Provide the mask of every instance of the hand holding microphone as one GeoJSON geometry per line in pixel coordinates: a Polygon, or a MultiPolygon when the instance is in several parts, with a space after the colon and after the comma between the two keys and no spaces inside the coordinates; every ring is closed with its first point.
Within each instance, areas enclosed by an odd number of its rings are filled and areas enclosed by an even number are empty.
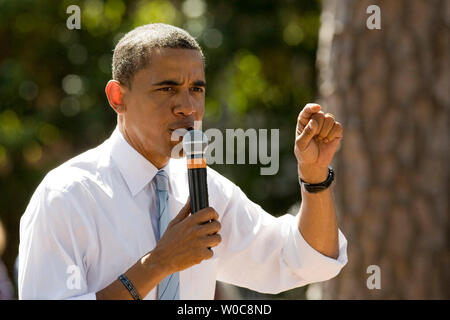
{"type": "Polygon", "coordinates": [[[210,248],[217,246],[222,240],[219,233],[221,226],[218,214],[214,209],[208,207],[199,211],[195,214],[191,214],[189,198],[185,205],[169,224],[165,232],[150,255],[153,260],[157,262],[158,269],[162,271],[163,277],[190,267],[212,257],[214,253],[210,248]]]}
{"type": "Polygon", "coordinates": [[[187,268],[213,256],[213,252],[210,248],[217,246],[221,241],[221,237],[218,233],[221,227],[219,220],[219,216],[215,210],[209,207],[207,182],[206,161],[204,153],[208,143],[208,139],[204,133],[198,130],[191,130],[186,133],[183,138],[183,148],[187,158],[189,190],[190,197],[185,205],[178,214],[169,224],[165,232],[152,252],[153,258],[158,261],[159,265],[164,266],[164,274],[167,275],[187,268]]]}

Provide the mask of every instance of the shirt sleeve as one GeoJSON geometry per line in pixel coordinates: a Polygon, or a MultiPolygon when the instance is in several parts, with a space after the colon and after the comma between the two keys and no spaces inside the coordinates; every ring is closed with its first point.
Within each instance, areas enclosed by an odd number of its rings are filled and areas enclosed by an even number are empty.
{"type": "Polygon", "coordinates": [[[221,233],[225,243],[219,259],[218,280],[260,292],[274,294],[314,282],[324,281],[336,276],[347,262],[347,240],[339,229],[339,257],[335,259],[325,256],[310,246],[304,239],[298,229],[298,217],[289,214],[276,218],[266,212],[258,205],[249,200],[239,187],[232,184],[229,201],[223,213],[221,233]]]}
{"type": "Polygon", "coordinates": [[[50,190],[41,185],[34,194],[20,222],[19,268],[18,287],[19,299],[96,299],[96,292],[89,292],[86,277],[86,267],[84,263],[84,251],[89,241],[89,232],[77,206],[70,194],[64,191],[50,190]]]}

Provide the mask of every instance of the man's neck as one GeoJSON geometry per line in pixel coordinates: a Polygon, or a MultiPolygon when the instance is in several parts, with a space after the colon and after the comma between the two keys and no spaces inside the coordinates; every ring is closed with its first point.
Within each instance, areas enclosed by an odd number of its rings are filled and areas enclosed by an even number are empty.
{"type": "Polygon", "coordinates": [[[142,144],[136,142],[138,139],[133,139],[121,122],[119,122],[118,125],[119,130],[124,138],[128,143],[131,146],[145,158],[155,166],[158,170],[162,168],[167,164],[170,159],[170,157],[163,156],[151,151],[146,150],[142,144]]]}

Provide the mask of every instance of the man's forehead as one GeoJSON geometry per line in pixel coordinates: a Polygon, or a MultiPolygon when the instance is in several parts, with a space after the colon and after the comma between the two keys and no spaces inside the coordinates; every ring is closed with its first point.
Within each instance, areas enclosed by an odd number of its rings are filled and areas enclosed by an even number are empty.
{"type": "Polygon", "coordinates": [[[166,48],[156,48],[149,56],[149,63],[145,69],[152,74],[152,78],[172,78],[189,76],[197,79],[194,80],[204,80],[204,67],[202,55],[198,50],[190,49],[166,48]]]}
{"type": "Polygon", "coordinates": [[[194,67],[203,69],[203,59],[200,52],[197,50],[192,49],[164,48],[158,48],[149,55],[150,64],[163,64],[167,67],[178,67],[186,64],[186,63],[194,67]]]}

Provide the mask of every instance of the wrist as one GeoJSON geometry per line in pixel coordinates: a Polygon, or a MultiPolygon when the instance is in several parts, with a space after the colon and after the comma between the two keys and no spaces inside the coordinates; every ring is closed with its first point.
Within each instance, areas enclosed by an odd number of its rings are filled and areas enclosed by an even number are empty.
{"type": "Polygon", "coordinates": [[[329,173],[328,166],[324,167],[321,167],[309,165],[298,165],[298,174],[299,178],[303,180],[304,182],[312,184],[320,183],[324,182],[327,178],[329,173]]]}
{"type": "Polygon", "coordinates": [[[161,260],[152,252],[150,252],[150,253],[141,258],[140,263],[141,268],[145,271],[144,272],[150,275],[155,278],[158,282],[165,278],[167,276],[171,274],[171,273],[167,268],[165,265],[160,263],[161,260]]]}

